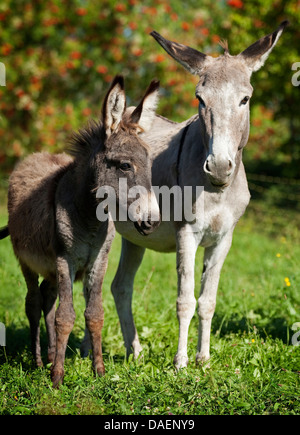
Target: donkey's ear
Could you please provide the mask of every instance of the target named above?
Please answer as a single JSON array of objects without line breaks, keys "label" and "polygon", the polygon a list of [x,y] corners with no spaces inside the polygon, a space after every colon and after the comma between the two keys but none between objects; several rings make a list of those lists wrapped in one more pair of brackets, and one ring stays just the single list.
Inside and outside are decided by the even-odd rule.
[{"label": "donkey's ear", "polygon": [[203,67],[205,62],[209,57],[195,49],[175,42],[170,41],[164,38],[158,33],[156,31],[152,31],[150,34],[165,50],[171,56],[193,74],[199,75]]},{"label": "donkey's ear", "polygon": [[160,82],[157,80],[153,80],[150,84],[143,98],[140,103],[135,109],[132,113],[130,117],[130,122],[136,124],[141,127],[142,130],[146,132],[146,131],[150,130],[155,117],[155,111],[157,107],[158,103],[159,93],[159,88]]},{"label": "donkey's ear", "polygon": [[109,136],[115,131],[116,131],[122,119],[126,106],[126,98],[124,88],[124,79],[122,75],[117,75],[114,79],[108,91],[104,100],[102,111],[102,119],[107,136]]},{"label": "donkey's ear", "polygon": [[285,28],[289,23],[288,21],[283,21],[277,29],[277,30],[270,34],[260,39],[250,46],[237,56],[241,57],[245,61],[248,67],[252,72],[260,69],[264,64],[269,55],[276,44],[282,33]]}]

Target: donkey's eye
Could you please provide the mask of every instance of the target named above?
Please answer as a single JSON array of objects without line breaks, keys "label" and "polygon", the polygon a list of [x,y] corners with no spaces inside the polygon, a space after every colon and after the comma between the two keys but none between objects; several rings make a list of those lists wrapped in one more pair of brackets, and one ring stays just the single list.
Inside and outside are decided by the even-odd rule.
[{"label": "donkey's eye", "polygon": [[130,171],[132,168],[131,164],[127,162],[123,162],[125,163],[121,163],[119,166],[119,167],[121,170],[127,172],[125,171]]},{"label": "donkey's eye", "polygon": [[196,97],[198,100],[200,104],[204,109],[205,107],[206,106],[204,101],[201,97],[200,95],[196,95]]},{"label": "donkey's eye", "polygon": [[250,98],[249,96],[246,96],[241,100],[240,105],[246,105]]}]

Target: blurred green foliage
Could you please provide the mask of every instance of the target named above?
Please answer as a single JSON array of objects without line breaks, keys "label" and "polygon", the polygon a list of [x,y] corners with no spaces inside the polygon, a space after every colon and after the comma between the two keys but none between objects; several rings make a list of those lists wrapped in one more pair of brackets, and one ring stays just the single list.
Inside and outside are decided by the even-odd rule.
[{"label": "blurred green foliage", "polygon": [[300,32],[299,28],[300,6],[299,0],[201,0],[188,0],[184,2],[177,0],[129,0],[125,1],[105,0],[34,0],[7,0],[0,5],[0,60],[6,67],[6,87],[0,87],[0,158],[1,172],[9,171],[18,159],[31,152],[46,149],[52,151],[62,150],[73,129],[77,129],[85,123],[89,117],[99,117],[102,99],[109,83],[117,72],[125,75],[128,104],[135,104],[153,77],[161,79],[162,95],[158,113],[180,122],[197,112],[197,104],[194,95],[197,78],[190,75],[163,51],[161,47],[148,35],[153,28],[167,38],[189,45],[213,56],[223,54],[219,43],[220,39],[228,39],[231,54],[237,54],[259,38],[274,30],[282,20],[287,19],[291,22],[263,69],[253,75],[252,83],[255,89],[252,104],[251,136],[246,153],[246,163],[253,172],[299,178],[300,150],[299,87],[292,86],[292,64],[300,60],[299,48]]}]

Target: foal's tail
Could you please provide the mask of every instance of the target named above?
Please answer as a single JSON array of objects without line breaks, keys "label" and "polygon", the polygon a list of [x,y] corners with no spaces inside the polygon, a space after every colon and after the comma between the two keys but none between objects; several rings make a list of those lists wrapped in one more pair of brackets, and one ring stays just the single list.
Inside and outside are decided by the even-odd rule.
[{"label": "foal's tail", "polygon": [[8,226],[4,226],[6,227],[0,228],[0,240],[5,238],[9,236],[9,231]]}]

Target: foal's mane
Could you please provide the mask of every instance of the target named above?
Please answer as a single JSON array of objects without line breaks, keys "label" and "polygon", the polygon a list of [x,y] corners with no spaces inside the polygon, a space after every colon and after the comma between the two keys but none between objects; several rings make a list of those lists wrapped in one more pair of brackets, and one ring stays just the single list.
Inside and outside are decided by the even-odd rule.
[{"label": "foal's mane", "polygon": [[102,121],[98,120],[89,120],[86,126],[73,133],[69,141],[68,151],[71,155],[75,157],[79,157],[90,156],[95,150],[99,150],[104,147],[105,135],[105,130]]},{"label": "foal's mane", "polygon": [[[90,119],[86,125],[86,126],[73,133],[69,141],[69,145],[68,150],[69,154],[76,158],[81,158],[88,157],[98,151],[104,150],[105,142],[106,135],[104,126],[101,120],[97,120]],[[128,134],[137,134],[137,131],[144,131],[138,124],[132,122],[131,123],[129,119],[125,119],[125,123],[123,119],[119,125],[118,130],[122,130]],[[146,143],[142,139],[139,144],[149,151],[149,149]]]}]

